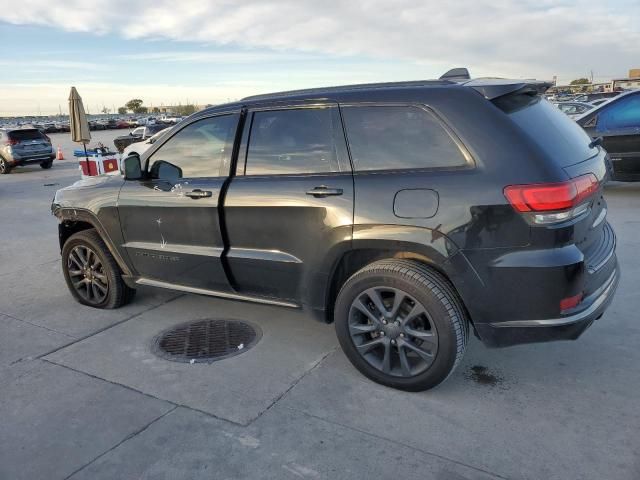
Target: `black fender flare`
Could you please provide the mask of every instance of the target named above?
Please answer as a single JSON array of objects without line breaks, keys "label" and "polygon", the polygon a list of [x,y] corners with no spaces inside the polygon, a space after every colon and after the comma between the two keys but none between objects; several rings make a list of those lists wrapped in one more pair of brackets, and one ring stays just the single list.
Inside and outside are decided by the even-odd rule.
[{"label": "black fender flare", "polygon": [[64,233],[65,223],[83,222],[88,224],[95,228],[107,247],[121,269],[125,278],[132,277],[132,271],[116,247],[113,241],[102,224],[97,216],[89,210],[81,208],[62,207],[54,205],[52,208],[52,213],[59,221],[58,230],[59,228],[59,239],[61,252],[67,237]]}]

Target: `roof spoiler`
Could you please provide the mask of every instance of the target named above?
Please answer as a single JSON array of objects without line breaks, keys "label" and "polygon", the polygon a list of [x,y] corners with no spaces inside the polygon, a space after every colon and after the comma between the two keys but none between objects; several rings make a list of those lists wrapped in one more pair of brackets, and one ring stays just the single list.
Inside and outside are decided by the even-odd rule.
[{"label": "roof spoiler", "polygon": [[480,78],[464,82],[463,85],[472,88],[489,100],[492,100],[502,96],[514,93],[534,95],[542,94],[554,84],[545,81],[533,80],[503,79],[495,78]]},{"label": "roof spoiler", "polygon": [[467,68],[455,68],[448,71],[439,78],[441,80],[457,81],[466,80],[470,80],[470,76],[469,72]]}]

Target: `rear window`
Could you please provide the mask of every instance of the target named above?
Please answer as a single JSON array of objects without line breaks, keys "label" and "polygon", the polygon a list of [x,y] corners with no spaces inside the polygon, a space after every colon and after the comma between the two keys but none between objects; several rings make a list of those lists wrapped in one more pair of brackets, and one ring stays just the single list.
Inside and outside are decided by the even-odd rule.
[{"label": "rear window", "polygon": [[520,94],[503,96],[493,101],[500,108],[528,135],[552,158],[562,167],[568,166],[585,160],[597,154],[597,149],[589,148],[590,138],[580,126],[552,104],[538,95]]},{"label": "rear window", "polygon": [[468,164],[466,157],[448,132],[434,115],[422,108],[415,106],[347,106],[342,108],[349,145],[355,171],[462,167]]},{"label": "rear window", "polygon": [[28,140],[39,140],[45,138],[43,134],[39,130],[35,129],[25,129],[21,130],[16,130],[9,132],[9,138],[13,140],[21,141]]}]

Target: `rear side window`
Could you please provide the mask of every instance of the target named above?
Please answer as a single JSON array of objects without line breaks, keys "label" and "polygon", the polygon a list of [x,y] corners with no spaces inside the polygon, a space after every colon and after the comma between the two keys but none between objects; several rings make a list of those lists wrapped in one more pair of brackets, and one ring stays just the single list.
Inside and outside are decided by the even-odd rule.
[{"label": "rear side window", "polygon": [[428,111],[416,106],[347,106],[342,109],[353,164],[355,171],[462,167],[468,164],[467,159],[453,138],[438,119]]},{"label": "rear side window", "polygon": [[14,130],[9,133],[9,139],[19,141],[30,140],[40,140],[46,137],[37,129],[25,129],[23,130]]},{"label": "rear side window", "polygon": [[565,167],[585,160],[598,153],[597,149],[589,149],[590,138],[578,124],[553,105],[538,95],[523,94],[507,95],[496,99],[492,102],[506,113],[520,128],[540,146],[542,150],[560,166]]},{"label": "rear side window", "polygon": [[324,108],[305,108],[255,112],[251,128],[245,174],[250,175],[329,173],[340,171],[336,133],[339,122],[339,116],[335,107]]},{"label": "rear side window", "polygon": [[636,128],[640,128],[640,95],[636,94],[621,98],[608,106],[603,108],[598,116],[597,125],[597,131],[603,131],[615,129]]}]

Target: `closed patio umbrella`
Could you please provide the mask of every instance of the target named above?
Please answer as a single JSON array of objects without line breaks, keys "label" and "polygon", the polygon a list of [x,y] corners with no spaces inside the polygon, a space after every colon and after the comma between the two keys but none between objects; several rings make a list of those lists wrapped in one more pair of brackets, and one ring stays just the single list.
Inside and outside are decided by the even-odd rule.
[{"label": "closed patio umbrella", "polygon": [[86,158],[86,144],[91,141],[91,136],[89,126],[83,105],[82,100],[75,87],[72,87],[70,92],[69,101],[70,129],[72,141],[83,144]]}]

